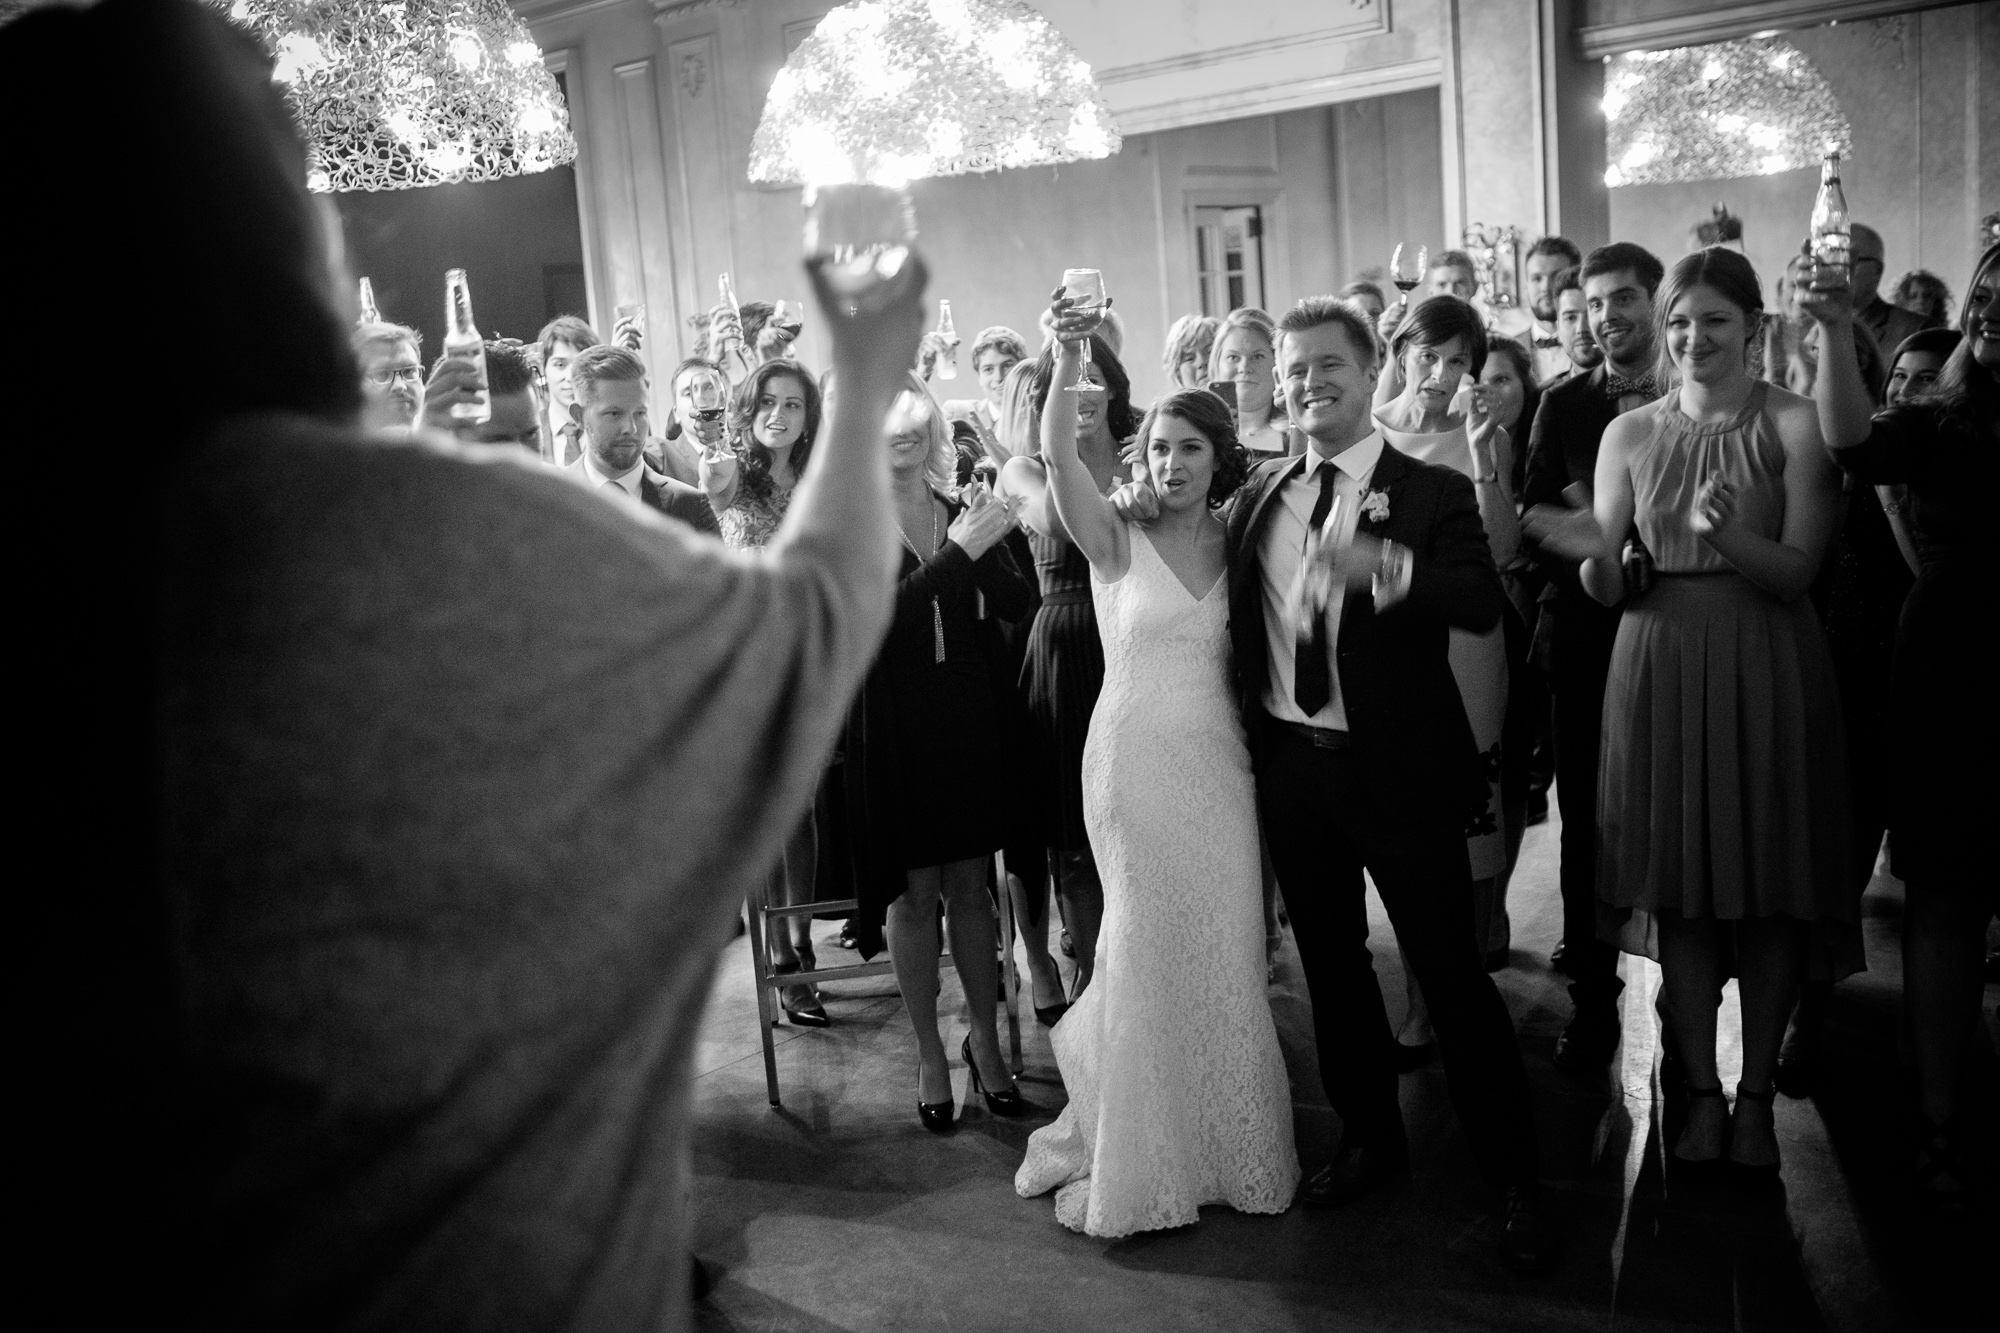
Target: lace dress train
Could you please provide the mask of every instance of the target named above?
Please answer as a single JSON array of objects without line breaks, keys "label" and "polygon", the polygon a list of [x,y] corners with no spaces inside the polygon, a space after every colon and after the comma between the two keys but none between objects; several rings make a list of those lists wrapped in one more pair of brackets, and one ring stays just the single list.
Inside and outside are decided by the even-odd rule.
[{"label": "lace dress train", "polygon": [[1057,1121],[1033,1134],[1015,1185],[1024,1198],[1056,1189],[1056,1218],[1070,1228],[1106,1238],[1193,1223],[1203,1204],[1225,1204],[1244,1212],[1277,1213],[1288,1208],[1298,1181],[1289,1084],[1266,993],[1261,878],[1251,766],[1228,683],[1226,579],[1197,600],[1134,527],[1131,564],[1124,579],[1091,585],[1106,659],[1105,682],[1090,724],[1083,773],[1086,824],[1104,883],[1105,905],[1093,982],[1054,1030],[1052,1043],[1070,1101]]}]

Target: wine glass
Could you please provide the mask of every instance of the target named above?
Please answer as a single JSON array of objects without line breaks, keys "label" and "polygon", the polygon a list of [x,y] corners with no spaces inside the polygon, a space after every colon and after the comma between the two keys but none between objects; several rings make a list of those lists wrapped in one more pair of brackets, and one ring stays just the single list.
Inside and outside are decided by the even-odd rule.
[{"label": "wine glass", "polygon": [[[1107,300],[1101,271],[1093,269],[1069,269],[1064,272],[1062,282],[1064,294],[1072,302],[1070,309],[1087,315],[1102,311]],[[1069,391],[1101,391],[1107,386],[1093,374],[1091,340],[1087,333],[1081,344],[1081,360],[1077,382],[1065,387]]]},{"label": "wine glass", "polygon": [[632,351],[637,352],[641,349],[647,308],[643,302],[623,302],[615,307],[614,341]]},{"label": "wine glass", "polygon": [[804,313],[801,305],[788,299],[780,299],[775,302],[772,313],[769,318],[769,325],[785,334],[789,338],[796,338],[803,331]]},{"label": "wine glass", "polygon": [[1394,249],[1389,270],[1392,281],[1401,294],[1399,298],[1399,306],[1407,307],[1409,295],[1421,282],[1427,268],[1427,248],[1420,245],[1417,249],[1414,267],[1406,267],[1403,262],[1406,245],[1399,242]]},{"label": "wine glass", "polygon": [[806,187],[804,245],[808,263],[819,270],[850,316],[887,308],[907,268],[917,234],[912,204],[905,191],[870,184],[844,184]]}]

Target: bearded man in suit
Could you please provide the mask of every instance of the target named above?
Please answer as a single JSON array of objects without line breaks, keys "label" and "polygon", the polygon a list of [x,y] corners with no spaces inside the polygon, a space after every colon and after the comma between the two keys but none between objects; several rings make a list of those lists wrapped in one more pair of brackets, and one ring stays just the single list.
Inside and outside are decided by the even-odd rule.
[{"label": "bearded man in suit", "polygon": [[654,470],[644,458],[648,421],[645,365],[634,353],[614,344],[598,344],[579,353],[567,368],[574,397],[568,412],[581,429],[584,446],[578,458],[563,469],[571,478],[616,500],[643,504],[720,539],[719,523],[705,493]]}]

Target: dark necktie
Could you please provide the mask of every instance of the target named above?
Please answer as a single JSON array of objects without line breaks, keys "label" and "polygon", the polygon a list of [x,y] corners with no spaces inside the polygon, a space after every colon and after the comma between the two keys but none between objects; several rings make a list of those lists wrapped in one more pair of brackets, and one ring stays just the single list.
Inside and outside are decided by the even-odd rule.
[{"label": "dark necktie", "polygon": [[571,424],[562,428],[561,432],[564,443],[563,465],[568,466],[574,463],[580,455],[579,439],[581,432],[580,427]]},{"label": "dark necktie", "polygon": [[[1332,691],[1328,660],[1327,615],[1316,616],[1310,641],[1295,646],[1294,679],[1294,701],[1308,719],[1313,717],[1330,702]],[[1329,513],[1335,494],[1336,467],[1331,462],[1322,462],[1318,469],[1319,494],[1308,522],[1307,548],[1311,547],[1310,534],[1320,528]]]},{"label": "dark necktie", "polygon": [[1534,347],[1539,350],[1560,348],[1560,338],[1552,336],[1547,337],[1537,336],[1533,339]]}]

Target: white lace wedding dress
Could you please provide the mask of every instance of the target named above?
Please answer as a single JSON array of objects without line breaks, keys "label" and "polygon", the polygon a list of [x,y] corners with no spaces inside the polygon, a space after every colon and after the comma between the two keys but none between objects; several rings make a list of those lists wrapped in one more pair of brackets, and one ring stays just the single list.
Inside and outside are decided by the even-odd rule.
[{"label": "white lace wedding dress", "polygon": [[1053,1046],[1070,1101],[1056,1122],[1033,1133],[1015,1185],[1024,1198],[1057,1189],[1056,1218],[1071,1229],[1106,1237],[1191,1224],[1203,1204],[1225,1204],[1244,1212],[1277,1213],[1288,1208],[1299,1179],[1288,1080],[1266,994],[1261,878],[1251,767],[1229,682],[1226,577],[1197,600],[1136,528],[1132,528],[1129,572],[1116,583],[1091,582],[1107,672],[1090,724],[1083,762],[1086,822],[1104,887],[1105,903],[1093,983],[1053,1030]]}]

